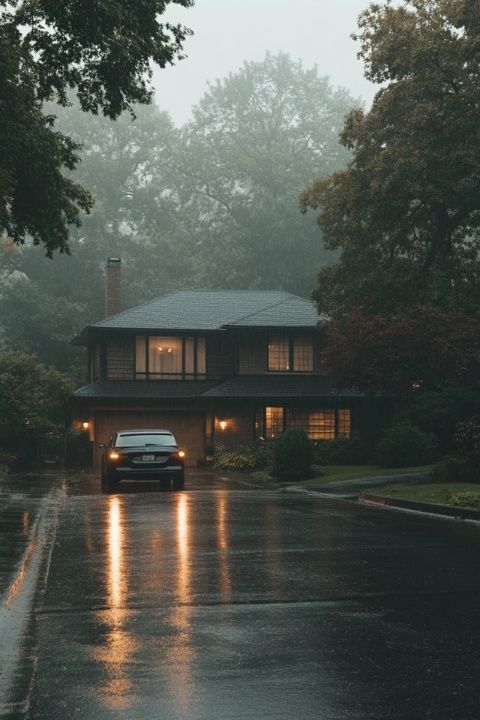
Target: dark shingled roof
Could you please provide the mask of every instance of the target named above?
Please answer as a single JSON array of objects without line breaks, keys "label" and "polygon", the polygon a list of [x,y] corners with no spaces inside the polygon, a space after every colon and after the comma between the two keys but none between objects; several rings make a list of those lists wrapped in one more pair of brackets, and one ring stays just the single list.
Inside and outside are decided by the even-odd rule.
[{"label": "dark shingled roof", "polygon": [[219,382],[213,381],[133,381],[108,381],[90,384],[82,387],[75,391],[73,395],[74,398],[119,399],[183,399],[188,399],[200,396]]},{"label": "dark shingled roof", "polygon": [[319,319],[314,307],[310,301],[283,291],[231,290],[233,291],[213,290],[183,290],[174,292],[95,323],[93,328],[133,329],[194,330],[198,331],[216,330],[230,326],[301,327],[314,327]]},{"label": "dark shingled roof", "polygon": [[85,398],[106,399],[182,399],[205,398],[225,399],[246,398],[300,398],[305,399],[310,398],[361,397],[361,393],[353,390],[337,391],[328,379],[318,375],[249,375],[237,376],[221,383],[217,381],[108,381],[90,384],[80,388],[72,396],[77,399]]},{"label": "dark shingled roof", "polygon": [[353,390],[337,390],[328,379],[319,375],[247,375],[237,376],[222,383],[205,392],[205,397],[216,398],[286,398],[347,397],[362,397],[360,392]]}]

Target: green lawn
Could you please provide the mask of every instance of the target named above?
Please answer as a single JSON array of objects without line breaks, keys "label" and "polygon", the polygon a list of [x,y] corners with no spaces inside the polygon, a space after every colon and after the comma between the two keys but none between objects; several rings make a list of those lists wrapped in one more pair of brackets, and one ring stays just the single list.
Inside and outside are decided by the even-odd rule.
[{"label": "green lawn", "polygon": [[[299,482],[292,481],[292,484],[311,489],[314,489],[330,483],[353,479],[369,478],[379,476],[379,477],[419,473],[427,475],[431,474],[431,466],[421,466],[402,468],[388,469],[376,466],[368,465],[346,465],[342,466],[326,466],[322,468],[322,474],[307,480]],[[260,482],[265,482],[272,483],[272,479],[267,471],[258,471],[242,476]],[[230,473],[219,471],[224,475],[235,477],[242,477],[241,473]]]},{"label": "green lawn", "polygon": [[448,498],[448,493],[453,492],[455,493],[468,491],[476,494],[480,493],[480,485],[469,483],[461,483],[443,483],[412,485],[386,485],[372,489],[373,494],[385,496],[396,497],[425,502],[453,505]]},{"label": "green lawn", "polygon": [[422,474],[429,475],[431,472],[431,466],[419,466],[403,468],[386,468],[370,465],[346,465],[342,466],[327,466],[322,469],[322,475],[300,482],[301,486],[309,488],[314,488],[322,486],[326,484],[349,480],[376,477],[392,476],[408,474]]}]

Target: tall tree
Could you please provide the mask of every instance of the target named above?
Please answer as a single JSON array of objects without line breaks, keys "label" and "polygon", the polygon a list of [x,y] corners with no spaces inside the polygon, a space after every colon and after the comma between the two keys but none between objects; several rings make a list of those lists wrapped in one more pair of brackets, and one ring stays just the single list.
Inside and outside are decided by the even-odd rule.
[{"label": "tall tree", "polygon": [[308,295],[313,280],[312,267],[329,261],[317,238],[313,221],[298,214],[297,195],[316,171],[325,177],[346,164],[350,154],[337,141],[346,113],[354,106],[354,101],[345,90],[333,90],[327,78],[319,76],[317,68],[307,69],[286,54],[267,55],[263,62],[245,62],[238,72],[213,83],[193,111],[193,119],[183,130],[175,159],[177,175],[176,188],[180,204],[184,209],[183,221],[197,259],[196,282],[211,285],[280,287]]},{"label": "tall tree", "polygon": [[318,221],[329,249],[342,251],[339,263],[319,273],[315,294],[319,309],[339,316],[359,306],[370,312],[395,313],[418,303],[449,310],[477,311],[480,298],[479,232],[480,228],[480,141],[478,109],[480,105],[480,41],[480,15],[477,2],[469,0],[405,0],[400,3],[374,3],[360,16],[358,40],[367,78],[382,85],[369,112],[356,109],[348,117],[341,136],[342,145],[353,154],[347,168],[314,182],[302,195],[302,207],[320,209]]},{"label": "tall tree", "polygon": [[52,0],[26,0],[22,3],[0,0],[0,233],[8,236],[21,245],[29,238],[36,244],[43,244],[49,256],[56,250],[69,253],[68,226],[79,225],[81,210],[88,211],[93,203],[90,194],[64,173],[78,164],[78,148],[70,138],[55,129],[52,115],[45,114],[42,105],[45,100],[54,100],[61,105],[68,105],[68,91],[75,88],[82,111],[101,112],[113,119],[136,103],[150,103],[152,92],[149,82],[152,62],[164,67],[180,56],[183,43],[189,31],[184,27],[159,21],[171,2],[188,8],[194,0],[142,0],[141,4],[125,0],[101,0],[59,3]]}]

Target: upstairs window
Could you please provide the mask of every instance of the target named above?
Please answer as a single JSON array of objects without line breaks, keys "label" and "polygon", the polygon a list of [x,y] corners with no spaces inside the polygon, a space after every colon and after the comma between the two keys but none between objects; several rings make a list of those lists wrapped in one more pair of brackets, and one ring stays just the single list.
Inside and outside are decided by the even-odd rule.
[{"label": "upstairs window", "polygon": [[270,339],[268,346],[268,371],[290,371],[290,358],[289,337],[275,337]]},{"label": "upstairs window", "polygon": [[206,345],[204,337],[147,336],[136,336],[136,379],[183,380],[206,379]]},{"label": "upstairs window", "polygon": [[313,372],[314,366],[313,337],[279,336],[275,336],[270,338],[268,345],[268,372]]}]

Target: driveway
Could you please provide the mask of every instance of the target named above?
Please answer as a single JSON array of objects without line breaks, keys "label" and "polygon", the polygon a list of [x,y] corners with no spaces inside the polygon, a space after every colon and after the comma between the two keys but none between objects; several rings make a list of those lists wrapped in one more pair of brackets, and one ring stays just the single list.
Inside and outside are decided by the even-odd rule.
[{"label": "driveway", "polygon": [[10,610],[24,616],[21,627],[4,624],[11,636],[17,631],[15,653],[7,642],[0,663],[7,657],[15,671],[0,683],[1,710],[5,718],[175,720],[389,720],[479,720],[480,663],[478,614],[480,530],[473,526],[382,511],[339,500],[231,484],[206,473],[191,473],[188,492],[179,493],[127,491],[102,497],[96,477],[58,477],[44,509],[35,549],[10,601]]}]

